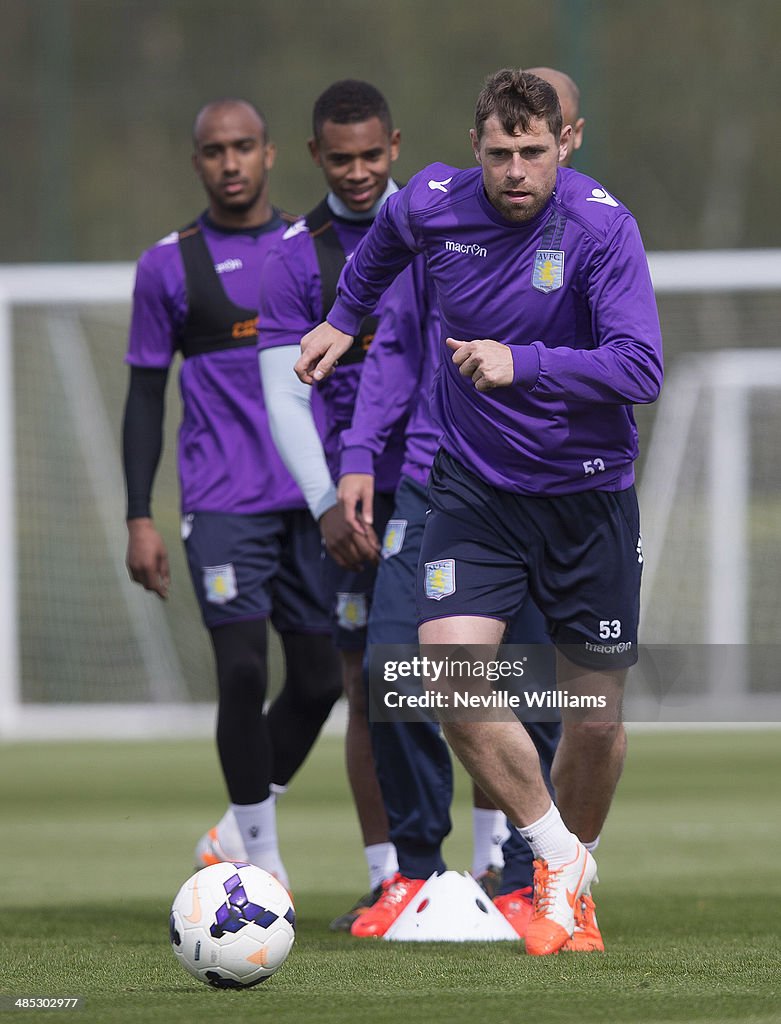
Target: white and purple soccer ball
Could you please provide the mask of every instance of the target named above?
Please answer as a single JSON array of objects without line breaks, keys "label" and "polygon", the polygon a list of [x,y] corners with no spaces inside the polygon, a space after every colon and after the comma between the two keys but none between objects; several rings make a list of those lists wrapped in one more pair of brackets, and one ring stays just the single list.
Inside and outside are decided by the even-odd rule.
[{"label": "white and purple soccer ball", "polygon": [[170,915],[170,938],[173,950],[182,966],[197,979],[219,988],[247,988],[263,982],[278,970],[288,957],[295,938],[295,913],[288,892],[272,875],[254,865],[238,862],[227,862],[209,866],[198,871],[183,884],[174,900]]}]

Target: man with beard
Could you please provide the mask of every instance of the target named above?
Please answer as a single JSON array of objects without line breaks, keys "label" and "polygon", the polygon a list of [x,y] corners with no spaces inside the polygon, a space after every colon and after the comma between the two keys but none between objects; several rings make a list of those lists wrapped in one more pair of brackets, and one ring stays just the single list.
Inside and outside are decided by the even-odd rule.
[{"label": "man with beard", "polygon": [[323,380],[348,346],[354,324],[416,255],[423,252],[437,291],[446,349],[435,384],[434,410],[443,440],[432,471],[418,577],[419,639],[424,652],[433,645],[441,652],[472,644],[494,658],[507,623],[530,592],[545,616],[557,653],[557,686],[575,698],[563,716],[563,733],[552,769],[558,807],[547,791],[531,741],[519,721],[442,723],[447,739],[476,782],[515,825],[535,853],[534,914],[526,933],[526,951],[536,955],[556,953],[570,941],[597,871],[589,848],[601,831],[623,766],[626,740],[620,714],[626,671],[636,659],[642,553],[633,466],[638,450],[631,404],[655,401],[662,381],[661,335],[650,276],[636,223],[627,209],[596,181],[558,166],[573,130],[563,125],[558,97],[550,84],[526,72],[506,68],[488,79],[478,99],[471,138],[478,169],[461,170],[438,163],[425,168],[384,209],[341,277],[337,300],[325,323],[303,338],[297,371],[305,382]]},{"label": "man with beard", "polygon": [[[411,279],[404,288],[396,288],[378,327],[359,387],[351,428],[343,433],[339,493],[348,524],[360,530],[359,515],[369,518],[373,503],[373,464],[393,426],[401,400],[413,387],[418,397],[405,429],[405,457],[392,515],[385,534],[366,634],[371,665],[374,645],[416,645],[415,580],[427,508],[426,485],[438,445],[439,430],[430,413],[433,378],[440,360],[441,325],[434,290],[429,281],[421,294]],[[373,752],[401,873],[409,879],[424,880],[444,868],[442,845],[451,828],[452,772],[449,752],[436,721],[410,720],[391,718],[370,723]],[[473,788],[473,875],[522,938],[531,919],[533,870],[531,850],[476,784]],[[525,677],[540,692],[555,686],[554,659],[542,616],[529,598],[508,626],[503,644],[522,645],[528,660]],[[573,126],[566,151],[560,158],[560,166],[569,166],[582,141],[584,122],[579,110],[579,90],[570,76],[549,67],[531,70],[554,86],[559,97],[564,125]],[[354,935],[383,935],[410,902],[390,891],[385,900],[355,911],[351,925]],[[550,770],[560,733],[559,715],[555,710],[538,720],[525,723],[539,754],[544,777],[550,788]],[[595,914],[591,913],[579,924],[567,949],[590,950],[603,948]],[[417,377],[411,381],[409,366],[417,366]],[[378,698],[373,710],[383,707]]]}]

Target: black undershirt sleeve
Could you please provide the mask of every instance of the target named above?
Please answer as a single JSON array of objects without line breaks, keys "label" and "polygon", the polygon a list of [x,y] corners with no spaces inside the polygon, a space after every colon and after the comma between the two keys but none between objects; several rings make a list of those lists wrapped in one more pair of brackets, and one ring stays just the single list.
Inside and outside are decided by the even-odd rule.
[{"label": "black undershirt sleeve", "polygon": [[152,369],[131,366],[128,391],[123,421],[122,436],[123,463],[127,493],[127,519],[150,517],[152,485],[162,452],[166,383],[169,369]]}]

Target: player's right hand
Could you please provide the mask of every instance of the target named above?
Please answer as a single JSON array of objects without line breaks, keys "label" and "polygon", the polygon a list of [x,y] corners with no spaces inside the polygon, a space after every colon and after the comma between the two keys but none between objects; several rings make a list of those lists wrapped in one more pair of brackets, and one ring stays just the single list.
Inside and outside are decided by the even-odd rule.
[{"label": "player's right hand", "polygon": [[463,341],[447,337],[446,344],[453,352],[452,361],[459,369],[460,375],[471,378],[477,392],[485,392],[493,389],[512,385],[514,377],[514,365],[511,349],[503,343],[490,339]]},{"label": "player's right hand", "polygon": [[128,540],[126,563],[130,578],[141,585],[147,590],[156,593],[162,600],[167,598],[170,585],[170,569],[166,546],[150,517],[127,520]]},{"label": "player's right hand", "polygon": [[327,321],[320,324],[301,339],[302,354],[294,366],[295,372],[301,381],[310,385],[326,378],[332,371],[338,360],[352,345],[353,338],[333,327]]},{"label": "player's right hand", "polygon": [[338,503],[329,509],[320,517],[319,524],[321,533],[329,553],[339,565],[352,571],[359,571],[367,564],[376,564],[379,560],[380,545],[372,527],[367,524],[364,533],[358,532],[348,525],[341,507]]}]

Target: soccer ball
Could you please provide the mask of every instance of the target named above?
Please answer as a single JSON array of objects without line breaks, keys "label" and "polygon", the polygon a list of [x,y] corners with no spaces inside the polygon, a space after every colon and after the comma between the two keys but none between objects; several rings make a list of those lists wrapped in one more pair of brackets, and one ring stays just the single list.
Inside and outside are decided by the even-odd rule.
[{"label": "soccer ball", "polygon": [[186,970],[201,981],[219,988],[247,988],[263,982],[280,968],[288,956],[295,938],[295,914],[289,894],[277,879],[259,867],[239,862],[227,862],[209,866],[198,871],[183,884],[174,900],[170,915],[170,939],[175,955]]}]

